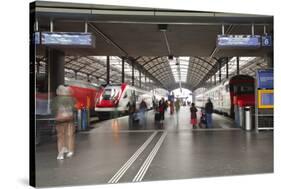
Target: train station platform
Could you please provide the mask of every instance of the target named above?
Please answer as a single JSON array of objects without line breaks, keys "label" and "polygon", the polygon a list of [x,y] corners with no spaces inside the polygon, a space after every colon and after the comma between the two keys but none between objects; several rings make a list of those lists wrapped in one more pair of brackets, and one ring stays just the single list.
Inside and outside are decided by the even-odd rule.
[{"label": "train station platform", "polygon": [[94,124],[94,128],[89,131],[78,132],[76,136],[76,150],[75,154],[71,159],[57,160],[56,142],[54,141],[40,145],[36,149],[36,175],[37,185],[41,187],[47,186],[80,185],[148,181],[181,179],[248,174],[269,173],[273,172],[273,131],[255,132],[248,132],[235,127],[232,120],[224,116],[213,114],[213,121],[214,128],[210,129],[193,129],[189,122],[190,117],[189,106],[185,107],[181,107],[178,125],[176,119],[176,115],[170,115],[168,110],[165,114],[165,119],[163,124],[155,124],[153,111],[147,112],[147,124],[142,126],[139,125],[129,128],[128,123],[128,116],[122,117],[101,122]]}]

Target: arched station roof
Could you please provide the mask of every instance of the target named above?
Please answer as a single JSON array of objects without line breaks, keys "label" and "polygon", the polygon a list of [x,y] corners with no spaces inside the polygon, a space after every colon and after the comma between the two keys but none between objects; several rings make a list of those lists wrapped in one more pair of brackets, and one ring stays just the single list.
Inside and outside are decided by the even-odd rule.
[{"label": "arched station roof", "polygon": [[[86,77],[94,81],[105,80],[106,66],[105,56],[110,56],[111,68],[111,80],[115,82],[121,82],[121,70],[120,65],[121,57],[125,57],[126,64],[125,73],[125,80],[130,83],[130,79],[132,76],[132,64],[137,72],[134,75],[136,83],[140,82],[142,86],[147,85],[153,85],[172,90],[179,87],[180,82],[182,87],[194,90],[203,85],[222,67],[234,57],[238,56],[245,57],[260,57],[262,60],[267,54],[272,53],[273,48],[243,49],[218,49],[216,46],[216,36],[222,33],[222,25],[224,25],[224,29],[225,34],[230,34],[249,35],[253,32],[252,27],[254,24],[254,34],[261,35],[265,33],[273,34],[273,16],[267,15],[258,15],[178,10],[145,8],[114,6],[107,6],[87,4],[44,2],[35,2],[36,19],[38,20],[38,31],[49,31],[50,27],[50,22],[52,19],[54,26],[54,31],[69,32],[85,32],[85,22],[87,21],[88,32],[92,32],[96,39],[96,45],[92,48],[62,48],[66,55],[65,60],[66,75],[72,77],[76,74],[82,77]],[[38,46],[38,63],[44,64],[44,54],[46,50],[44,46]],[[254,70],[257,63],[252,61],[253,65],[249,65],[249,70]],[[141,72],[141,77],[139,77],[138,71]]]}]

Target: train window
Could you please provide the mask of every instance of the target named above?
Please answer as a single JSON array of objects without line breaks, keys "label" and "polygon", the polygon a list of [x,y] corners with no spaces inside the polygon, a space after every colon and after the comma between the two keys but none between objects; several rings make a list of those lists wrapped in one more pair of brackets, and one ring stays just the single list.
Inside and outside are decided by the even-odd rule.
[{"label": "train window", "polygon": [[109,100],[111,96],[111,89],[105,89],[103,95],[103,99],[105,100]]},{"label": "train window", "polygon": [[238,92],[238,86],[233,86],[233,92],[236,93]]},{"label": "train window", "polygon": [[243,93],[252,93],[254,91],[254,87],[252,86],[240,86],[240,92]]},{"label": "train window", "polygon": [[111,100],[118,97],[120,92],[120,90],[116,88],[107,88],[109,89],[105,89],[102,97],[104,100]]}]

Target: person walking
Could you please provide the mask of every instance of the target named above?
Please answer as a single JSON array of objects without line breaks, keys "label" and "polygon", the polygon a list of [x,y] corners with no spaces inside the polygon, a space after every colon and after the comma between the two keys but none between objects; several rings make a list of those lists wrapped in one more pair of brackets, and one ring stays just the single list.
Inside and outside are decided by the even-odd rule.
[{"label": "person walking", "polygon": [[173,115],[174,111],[174,100],[171,100],[170,103],[170,114]]},{"label": "person walking", "polygon": [[134,100],[134,98],[135,97],[131,96],[129,101],[127,105],[128,109],[129,119],[129,128],[132,128],[133,127],[134,115],[136,111],[136,104]]},{"label": "person walking", "polygon": [[139,107],[140,121],[141,123],[139,124],[146,126],[146,117],[147,105],[145,101],[144,100],[143,98],[142,100]]},{"label": "person walking", "polygon": [[212,119],[213,107],[213,103],[212,103],[210,98],[208,98],[208,101],[205,105],[206,120],[207,122],[206,126],[208,126],[205,128],[211,128],[212,126]]},{"label": "person walking", "polygon": [[52,104],[52,109],[53,113],[55,116],[56,125],[57,137],[57,142],[58,154],[57,159],[59,160],[63,160],[64,158],[65,153],[66,153],[66,157],[71,157],[74,155],[75,135],[74,116],[74,112],[73,114],[75,104],[75,100],[71,95],[71,89],[62,85],[59,85],[56,91],[57,96],[53,99]]},{"label": "person walking", "polygon": [[165,117],[164,118],[165,110],[164,112],[165,106],[164,98],[162,98],[159,102],[159,109],[160,117],[160,121],[163,121]]},{"label": "person walking", "polygon": [[177,124],[178,126],[179,118],[180,104],[180,100],[178,99],[176,99],[175,104],[176,116]]},{"label": "person walking", "polygon": [[197,124],[197,111],[198,111],[196,107],[195,108],[195,103],[192,103],[190,108],[191,118],[191,123],[193,127],[193,129],[195,129]]}]

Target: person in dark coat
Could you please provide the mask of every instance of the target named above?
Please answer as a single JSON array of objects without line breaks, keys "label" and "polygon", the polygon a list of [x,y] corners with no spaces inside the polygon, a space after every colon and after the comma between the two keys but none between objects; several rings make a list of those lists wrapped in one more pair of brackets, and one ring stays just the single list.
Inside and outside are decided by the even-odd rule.
[{"label": "person in dark coat", "polygon": [[142,99],[142,100],[139,107],[140,122],[141,125],[146,126],[146,112],[148,108],[146,103],[144,99]]},{"label": "person in dark coat", "polygon": [[195,103],[192,103],[190,108],[191,118],[191,123],[193,127],[193,129],[195,129],[197,124],[197,108],[195,107]]},{"label": "person in dark coat", "polygon": [[164,120],[164,116],[165,110],[164,112],[165,108],[165,104],[164,99],[163,97],[159,102],[159,111],[161,119],[162,120]]},{"label": "person in dark coat", "polygon": [[133,126],[134,113],[136,112],[136,104],[133,96],[131,96],[129,101],[127,105],[128,109],[129,119],[129,128],[132,128]]},{"label": "person in dark coat", "polygon": [[213,103],[212,103],[210,98],[208,98],[208,101],[205,105],[206,121],[207,121],[206,128],[211,128],[212,126],[212,119],[213,107]]}]

